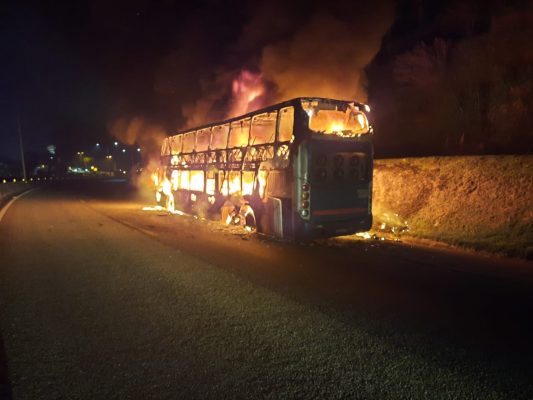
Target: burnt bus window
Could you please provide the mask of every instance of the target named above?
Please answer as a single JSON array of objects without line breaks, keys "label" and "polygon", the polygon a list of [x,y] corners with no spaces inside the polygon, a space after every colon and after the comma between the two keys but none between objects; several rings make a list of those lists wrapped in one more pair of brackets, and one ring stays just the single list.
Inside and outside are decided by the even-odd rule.
[{"label": "burnt bus window", "polygon": [[194,132],[190,132],[183,135],[183,153],[190,153],[194,151],[195,143],[195,132],[193,131]]},{"label": "burnt bus window", "polygon": [[230,171],[228,177],[229,195],[239,193],[241,192],[241,172],[239,171]]},{"label": "burnt bus window", "polygon": [[227,178],[227,172],[223,171],[219,171],[218,173],[219,179],[218,177],[218,182],[219,188],[218,186],[219,193],[223,194],[227,194],[227,189],[228,185]]},{"label": "burnt bus window", "polygon": [[179,188],[179,170],[173,170],[171,174],[171,178],[170,178],[172,189],[173,191],[177,191]]},{"label": "burnt bus window", "polygon": [[181,170],[179,174],[179,187],[180,189],[189,190],[189,171],[187,170]]},{"label": "burnt bus window", "polygon": [[243,171],[242,174],[242,195],[251,195],[253,194],[254,182],[255,175],[253,171]]},{"label": "burnt bus window", "polygon": [[200,170],[194,170],[190,171],[190,185],[189,189],[195,191],[199,191],[203,192],[204,190],[204,171]]},{"label": "burnt bus window", "polygon": [[161,155],[163,156],[167,156],[171,154],[170,141],[171,138],[168,138],[168,137],[164,139],[163,144],[161,150]]},{"label": "burnt bus window", "polygon": [[268,172],[264,170],[259,170],[258,173],[255,187],[257,188],[260,196],[263,200],[265,197],[265,189],[267,181]]},{"label": "burnt bus window", "polygon": [[216,178],[215,180],[216,172],[213,170],[206,172],[206,193],[209,195],[215,195],[216,189]]},{"label": "burnt bus window", "polygon": [[287,107],[280,110],[280,114],[279,131],[279,141],[282,142],[289,141],[293,138],[294,115],[294,107]]},{"label": "burnt bus window", "polygon": [[250,127],[250,118],[247,119],[236,121],[231,124],[231,127],[229,140],[228,147],[232,148],[239,147],[244,147],[248,145],[248,139]]},{"label": "burnt bus window", "polygon": [[181,153],[182,147],[182,142],[183,136],[181,135],[178,135],[170,137],[170,144],[171,154],[177,154]]},{"label": "burnt bus window", "polygon": [[222,125],[216,126],[212,128],[211,143],[211,149],[219,150],[220,149],[225,149],[227,145],[228,134],[229,130],[229,124]]},{"label": "burnt bus window", "polygon": [[195,149],[198,153],[199,152],[207,151],[210,141],[211,132],[210,128],[207,128],[202,130],[198,130],[196,134],[196,145]]},{"label": "burnt bus window", "polygon": [[251,130],[250,137],[250,145],[258,145],[268,143],[273,143],[275,139],[275,130],[276,126],[277,112],[271,112],[258,115],[253,117]]}]

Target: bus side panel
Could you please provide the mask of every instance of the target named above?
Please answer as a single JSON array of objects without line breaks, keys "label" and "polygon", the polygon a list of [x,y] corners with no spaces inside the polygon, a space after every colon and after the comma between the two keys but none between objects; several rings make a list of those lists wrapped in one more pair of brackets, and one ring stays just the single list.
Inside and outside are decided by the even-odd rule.
[{"label": "bus side panel", "polygon": [[290,205],[287,199],[273,197],[269,197],[265,205],[265,227],[266,229],[264,233],[283,239],[290,237]]},{"label": "bus side panel", "polygon": [[257,200],[262,203],[258,208],[256,201],[253,206],[257,211],[259,215],[258,219],[259,223],[258,230],[263,233],[277,237],[286,239],[292,237],[292,214],[291,198],[293,182],[292,173],[292,169],[274,169],[268,170],[265,178],[266,182],[264,190],[264,196],[263,201],[257,192]]}]

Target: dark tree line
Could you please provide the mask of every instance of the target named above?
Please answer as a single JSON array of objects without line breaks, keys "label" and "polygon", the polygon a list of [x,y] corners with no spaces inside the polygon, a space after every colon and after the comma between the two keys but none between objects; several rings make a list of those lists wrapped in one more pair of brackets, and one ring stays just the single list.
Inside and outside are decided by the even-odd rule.
[{"label": "dark tree line", "polygon": [[[424,7],[424,0],[403,2],[403,7],[390,37],[384,39],[382,51],[369,71],[370,85],[370,100],[375,110],[376,144],[378,156],[472,154],[531,153],[533,149],[533,32],[533,9],[530,2],[497,2],[451,1],[440,8]],[[402,34],[402,29],[410,33]]]}]

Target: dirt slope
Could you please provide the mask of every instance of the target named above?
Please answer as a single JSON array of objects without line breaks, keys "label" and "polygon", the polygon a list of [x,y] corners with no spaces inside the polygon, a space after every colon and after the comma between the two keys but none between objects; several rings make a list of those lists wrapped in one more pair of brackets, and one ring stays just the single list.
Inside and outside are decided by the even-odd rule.
[{"label": "dirt slope", "polygon": [[398,234],[429,239],[482,250],[529,258],[533,251],[533,156],[473,156],[469,157],[438,157],[379,160],[375,162],[373,199],[374,230],[389,231]]}]

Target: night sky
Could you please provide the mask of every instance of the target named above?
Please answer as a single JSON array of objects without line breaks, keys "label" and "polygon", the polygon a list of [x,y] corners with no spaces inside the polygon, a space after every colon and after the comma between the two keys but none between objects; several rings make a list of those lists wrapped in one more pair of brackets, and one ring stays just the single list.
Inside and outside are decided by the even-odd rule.
[{"label": "night sky", "polygon": [[[159,104],[155,79],[166,58],[176,52],[183,52],[183,59],[205,57],[201,67],[195,68],[190,65],[183,67],[181,73],[190,75],[183,98],[189,98],[198,92],[198,69],[206,69],[221,54],[220,45],[235,39],[240,27],[236,24],[227,23],[229,28],[213,29],[221,17],[228,21],[238,16],[227,12],[216,2],[197,7],[190,2],[179,4],[164,2],[155,5],[148,1],[111,2],[107,1],[82,1],[78,2],[16,2],[2,9],[0,38],[3,57],[0,108],[1,156],[5,157],[16,153],[16,112],[20,113],[24,136],[30,150],[40,150],[49,143],[69,147],[87,144],[106,135],[108,123],[115,117],[139,115],[170,124],[180,116],[180,104]],[[205,31],[198,24],[209,27]]]},{"label": "night sky", "polygon": [[298,95],[326,95],[339,98],[351,96],[363,101],[379,99],[379,93],[373,95],[373,87],[378,88],[395,57],[422,42],[431,43],[437,36],[455,42],[468,35],[483,34],[490,31],[491,16],[503,9],[529,6],[527,1],[460,2],[451,0],[438,2],[420,0],[323,2],[316,5],[304,1],[234,2],[208,1],[181,2],[169,1],[106,1],[93,0],[69,2],[4,2],[0,7],[0,46],[2,57],[0,68],[0,161],[18,159],[16,116],[20,115],[25,143],[29,152],[44,152],[47,144],[56,144],[59,151],[70,152],[111,136],[110,132],[136,118],[144,126],[156,127],[164,131],[196,122],[224,117],[231,106],[231,83],[244,70],[261,75],[265,89],[263,102],[271,102]]}]

